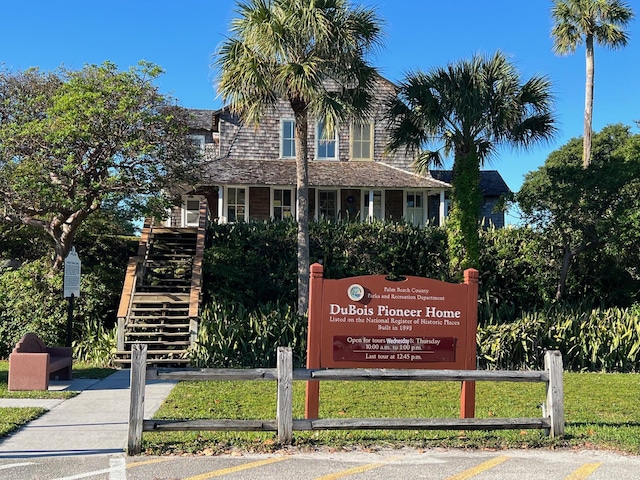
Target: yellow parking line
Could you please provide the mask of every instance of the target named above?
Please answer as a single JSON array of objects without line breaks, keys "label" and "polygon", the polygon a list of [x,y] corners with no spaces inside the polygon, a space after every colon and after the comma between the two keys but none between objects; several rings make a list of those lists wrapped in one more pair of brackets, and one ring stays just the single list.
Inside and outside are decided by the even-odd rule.
[{"label": "yellow parking line", "polygon": [[484,462],[470,469],[464,471],[460,473],[453,476],[447,477],[447,480],[466,480],[475,476],[485,471],[495,467],[499,465],[510,458],[506,456],[500,456]]},{"label": "yellow parking line", "polygon": [[151,459],[137,462],[134,462],[127,464],[126,468],[131,468],[151,464],[168,461],[171,458],[159,458],[155,459]]},{"label": "yellow parking line", "polygon": [[389,462],[397,460],[400,457],[390,457],[384,462],[368,464],[331,474],[326,475],[321,477],[318,477],[314,480],[333,480],[360,473],[377,468],[387,465]]},{"label": "yellow parking line", "polygon": [[233,467],[231,467],[202,474],[186,478],[183,480],[204,480],[212,478],[218,476],[229,474],[274,463],[284,460],[288,459],[290,457],[274,457],[268,459],[247,463]]},{"label": "yellow parking line", "polygon": [[589,477],[595,470],[601,466],[601,463],[591,463],[589,464],[585,464],[568,476],[565,480],[583,480]]},{"label": "yellow parking line", "polygon": [[373,464],[369,464],[358,467],[355,467],[350,469],[316,478],[316,480],[332,480],[337,479],[351,475],[353,475],[377,468],[386,465],[386,463],[377,463]]}]

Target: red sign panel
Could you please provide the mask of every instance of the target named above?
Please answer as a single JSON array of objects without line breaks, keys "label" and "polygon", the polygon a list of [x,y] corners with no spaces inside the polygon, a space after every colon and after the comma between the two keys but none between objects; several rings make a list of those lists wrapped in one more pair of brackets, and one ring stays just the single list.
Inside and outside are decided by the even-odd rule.
[{"label": "red sign panel", "polygon": [[468,284],[454,284],[421,277],[407,277],[401,281],[392,281],[381,275],[332,280],[323,280],[320,337],[320,367],[345,368],[372,367],[389,368],[469,368],[465,359],[468,335],[475,335],[475,324],[472,332],[468,332],[467,311]]}]

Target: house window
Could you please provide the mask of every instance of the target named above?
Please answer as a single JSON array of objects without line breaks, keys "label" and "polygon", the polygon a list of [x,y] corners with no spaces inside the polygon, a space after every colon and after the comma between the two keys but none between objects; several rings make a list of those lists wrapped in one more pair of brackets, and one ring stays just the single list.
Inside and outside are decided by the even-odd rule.
[{"label": "house window", "polygon": [[369,192],[365,192],[364,199],[364,207],[368,217],[371,219],[383,220],[382,203],[382,191],[376,189],[373,193],[373,208],[370,207],[370,197]]},{"label": "house window", "polygon": [[292,205],[293,194],[291,189],[273,189],[273,218],[276,220],[291,219],[293,210]]},{"label": "house window", "polygon": [[281,137],[280,148],[280,158],[295,158],[296,154],[295,149],[295,121],[290,119],[282,119],[281,122],[280,139]]},{"label": "house window", "polygon": [[205,139],[204,135],[197,135],[193,134],[195,135],[189,135],[188,138],[192,141],[200,155],[203,155],[205,150]]},{"label": "house window", "polygon": [[228,194],[227,205],[227,222],[234,222],[245,220],[246,210],[246,196],[244,188],[239,188],[229,187],[227,190]]},{"label": "house window", "polygon": [[406,210],[405,214],[407,220],[417,226],[422,225],[424,217],[424,209],[423,194],[419,192],[407,192],[406,197]]},{"label": "house window", "polygon": [[371,160],[373,151],[372,144],[372,140],[373,128],[371,123],[354,123],[351,127],[351,159],[356,160]]},{"label": "house window", "polygon": [[187,227],[192,226],[199,226],[199,216],[200,202],[198,199],[186,198],[183,204],[183,210],[184,214],[183,219],[183,226]]},{"label": "house window", "polygon": [[337,192],[334,190],[318,190],[318,209],[319,217],[329,220],[335,220],[337,217]]},{"label": "house window", "polygon": [[317,126],[316,145],[316,158],[321,160],[324,159],[337,159],[337,133],[335,129],[331,133],[326,130],[324,122],[318,122]]}]

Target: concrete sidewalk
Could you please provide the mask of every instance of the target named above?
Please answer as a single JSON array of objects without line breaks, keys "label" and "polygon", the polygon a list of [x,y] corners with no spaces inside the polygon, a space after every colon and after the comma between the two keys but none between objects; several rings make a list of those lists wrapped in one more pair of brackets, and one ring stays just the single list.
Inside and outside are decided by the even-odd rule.
[{"label": "concrete sidewalk", "polygon": [[[130,393],[129,388],[130,370],[119,370],[103,380],[91,380],[81,379],[64,382],[52,382],[50,389],[64,389],[80,391],[77,396],[67,400],[9,399],[0,399],[0,407],[20,407],[35,406],[50,409],[47,413],[29,423],[0,442],[0,458],[14,458],[122,453],[126,448],[127,442]],[[147,382],[145,392],[145,418],[150,418],[173,388],[177,382],[156,380]]]}]

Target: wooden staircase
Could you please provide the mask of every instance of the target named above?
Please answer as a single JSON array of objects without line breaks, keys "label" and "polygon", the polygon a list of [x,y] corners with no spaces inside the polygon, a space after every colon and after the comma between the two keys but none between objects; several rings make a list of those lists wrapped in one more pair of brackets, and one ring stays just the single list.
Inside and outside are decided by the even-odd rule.
[{"label": "wooden staircase", "polygon": [[189,364],[189,348],[197,337],[202,274],[202,259],[204,248],[204,232],[206,224],[206,204],[201,208],[200,227],[182,228],[154,227],[152,221],[145,221],[137,256],[130,258],[118,315],[118,344],[115,361],[118,366],[129,367],[131,360],[131,345],[147,344],[147,361],[149,365],[176,366],[185,366]]}]

